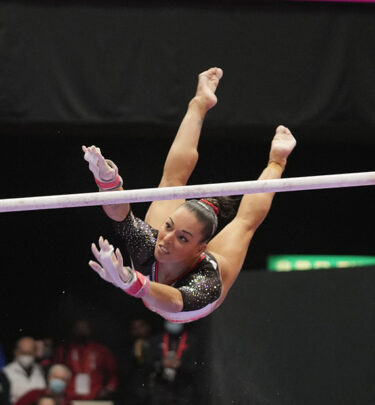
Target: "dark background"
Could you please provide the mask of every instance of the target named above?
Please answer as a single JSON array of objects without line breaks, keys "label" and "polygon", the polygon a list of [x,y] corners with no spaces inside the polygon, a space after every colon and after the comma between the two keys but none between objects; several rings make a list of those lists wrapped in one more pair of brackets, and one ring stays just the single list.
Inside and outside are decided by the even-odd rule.
[{"label": "dark background", "polygon": [[[285,177],[368,171],[374,170],[374,125],[375,7],[370,5],[231,2],[130,2],[112,1],[0,1],[0,115],[2,198],[87,192],[97,189],[81,153],[81,144],[101,146],[103,153],[118,164],[127,188],[156,187],[166,153],[195,89],[197,73],[211,66],[223,67],[224,77],[218,91],[219,104],[208,114],[200,144],[200,160],[190,184],[209,183],[255,179],[266,164],[269,145],[277,124],[288,125],[299,142],[288,163]],[[196,370],[207,377],[208,400],[215,403],[304,404],[312,403],[365,404],[373,402],[373,269],[281,274],[261,272],[270,254],[354,254],[373,255],[373,187],[280,194],[276,197],[270,215],[254,237],[240,280],[226,302],[216,313],[192,326],[202,339],[206,366]],[[23,334],[52,335],[59,341],[65,337],[73,315],[85,314],[95,321],[97,338],[109,344],[121,360],[129,320],[137,313],[145,314],[142,304],[103,282],[89,269],[90,245],[101,234],[116,242],[111,226],[99,207],[1,214],[0,340],[4,343],[9,359],[14,340]],[[142,218],[148,205],[142,204],[132,207]],[[161,328],[161,320],[150,314],[155,330]]]}]

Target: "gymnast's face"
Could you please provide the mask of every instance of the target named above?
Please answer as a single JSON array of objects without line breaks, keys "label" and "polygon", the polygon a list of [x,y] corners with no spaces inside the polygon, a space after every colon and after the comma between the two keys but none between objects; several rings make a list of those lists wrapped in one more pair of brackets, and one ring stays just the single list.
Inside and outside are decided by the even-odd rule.
[{"label": "gymnast's face", "polygon": [[202,236],[203,225],[199,222],[194,213],[182,206],[177,209],[171,216],[167,218],[159,231],[158,237],[155,249],[155,259],[162,263],[183,262],[199,257],[206,247],[206,243],[202,242]]}]

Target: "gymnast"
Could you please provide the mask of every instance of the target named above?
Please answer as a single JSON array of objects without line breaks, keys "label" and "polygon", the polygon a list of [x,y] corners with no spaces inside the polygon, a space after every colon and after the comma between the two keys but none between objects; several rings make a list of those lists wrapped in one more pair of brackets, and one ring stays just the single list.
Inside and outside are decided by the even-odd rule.
[{"label": "gymnast", "polygon": [[[204,317],[213,311],[224,301],[242,266],[251,240],[256,230],[269,212],[274,193],[244,195],[232,220],[217,234],[218,219],[232,208],[228,197],[184,200],[155,201],[151,203],[144,221],[134,216],[128,203],[104,206],[104,211],[114,223],[116,231],[123,241],[131,260],[131,266],[124,266],[120,249],[116,249],[101,236],[97,245],[92,244],[92,251],[97,261],[90,260],[89,264],[104,280],[113,284],[132,296],[142,299],[146,307],[172,322],[189,322]],[[196,94],[192,99],[167,156],[159,187],[182,186],[186,184],[197,163],[198,157],[197,149],[203,121],[207,112],[218,102],[215,92],[223,73],[222,69],[214,67],[200,74]],[[289,155],[297,143],[287,127],[278,126],[272,142],[267,166],[258,179],[276,179],[281,177]],[[99,148],[83,146],[84,156],[94,176],[100,191],[122,190],[123,182],[113,161],[104,159]]]}]

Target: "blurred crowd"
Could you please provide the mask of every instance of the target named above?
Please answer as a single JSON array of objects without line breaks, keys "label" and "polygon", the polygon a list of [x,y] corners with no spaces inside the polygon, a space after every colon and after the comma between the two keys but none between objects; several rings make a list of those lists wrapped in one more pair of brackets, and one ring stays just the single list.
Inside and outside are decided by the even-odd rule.
[{"label": "blurred crowd", "polygon": [[0,341],[0,405],[78,405],[80,401],[109,401],[116,405],[168,405],[191,404],[199,401],[197,368],[198,360],[198,343],[195,335],[182,324],[164,322],[163,329],[154,334],[151,325],[145,318],[135,318],[129,326],[131,341],[127,344],[124,356],[115,356],[107,346],[93,339],[92,324],[86,319],[79,319],[74,324],[69,338],[59,345],[50,337],[39,339],[29,336],[21,336],[14,344],[13,359],[6,359]]}]

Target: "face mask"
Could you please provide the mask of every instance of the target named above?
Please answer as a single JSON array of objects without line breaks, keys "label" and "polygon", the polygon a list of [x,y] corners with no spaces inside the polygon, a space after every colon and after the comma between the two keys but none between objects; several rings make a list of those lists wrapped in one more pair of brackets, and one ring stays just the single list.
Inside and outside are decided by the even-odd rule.
[{"label": "face mask", "polygon": [[183,328],[183,324],[179,323],[174,323],[166,321],[164,325],[167,332],[171,334],[179,334],[182,332]]},{"label": "face mask", "polygon": [[66,382],[60,379],[55,378],[50,380],[48,385],[51,392],[56,394],[60,394],[64,392],[67,384],[66,383]]},{"label": "face mask", "polygon": [[25,368],[29,368],[34,362],[35,359],[34,356],[30,355],[18,355],[17,358],[17,360],[21,366]]}]

